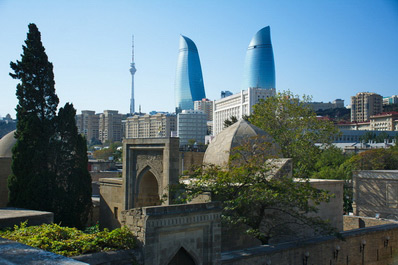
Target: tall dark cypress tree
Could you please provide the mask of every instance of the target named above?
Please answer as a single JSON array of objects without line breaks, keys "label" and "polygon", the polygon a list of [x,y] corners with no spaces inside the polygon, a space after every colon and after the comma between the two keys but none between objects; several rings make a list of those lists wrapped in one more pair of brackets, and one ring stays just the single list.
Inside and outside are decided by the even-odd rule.
[{"label": "tall dark cypress tree", "polygon": [[89,213],[91,209],[91,177],[89,173],[87,165],[88,161],[86,140],[78,133],[75,119],[76,111],[71,104],[67,103],[64,107],[60,109],[57,117],[55,138],[54,145],[56,153],[54,155],[53,171],[56,176],[56,185],[57,194],[53,201],[55,203],[53,209],[55,213],[55,221],[67,226],[73,226],[81,228],[85,225]]},{"label": "tall dark cypress tree", "polygon": [[71,103],[60,109],[57,117],[56,112],[59,100],[55,92],[55,84],[52,64],[48,60],[45,50],[41,42],[41,36],[35,24],[30,24],[23,52],[21,61],[11,62],[11,67],[15,72],[9,74],[15,79],[20,79],[16,92],[19,102],[17,106],[17,129],[15,134],[17,141],[13,149],[12,173],[8,180],[9,190],[9,205],[12,206],[53,212],[55,222],[70,226],[83,227],[91,208],[91,178],[87,168],[87,152],[85,139],[78,134],[75,119],[76,112]]},{"label": "tall dark cypress tree", "polygon": [[15,136],[17,140],[13,150],[12,174],[9,178],[9,206],[22,207],[32,209],[51,210],[50,200],[54,190],[52,189],[55,179],[49,167],[51,148],[50,143],[55,131],[55,124],[56,112],[59,100],[55,92],[55,86],[53,70],[53,65],[49,61],[41,41],[41,36],[39,31],[35,24],[29,24],[29,29],[21,57],[21,61],[11,62],[10,66],[14,72],[9,74],[15,79],[21,80],[17,87],[16,94],[19,102],[16,108],[18,121]]}]

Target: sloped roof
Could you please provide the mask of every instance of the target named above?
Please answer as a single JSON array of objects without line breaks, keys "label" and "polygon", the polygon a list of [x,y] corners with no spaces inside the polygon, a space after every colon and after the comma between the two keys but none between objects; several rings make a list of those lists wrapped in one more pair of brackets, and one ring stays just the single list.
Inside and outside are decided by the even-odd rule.
[{"label": "sloped roof", "polygon": [[[209,145],[205,153],[203,161],[204,164],[212,164],[221,166],[225,166],[228,163],[231,151],[236,147],[240,146],[244,143],[248,141],[253,141],[253,145],[258,141],[264,141],[272,143],[272,146],[268,152],[269,155],[278,155],[280,152],[280,148],[277,144],[273,143],[273,139],[270,135],[261,129],[242,119],[237,122],[229,127],[220,132],[213,140]],[[263,136],[260,138],[254,138],[257,136]]]}]

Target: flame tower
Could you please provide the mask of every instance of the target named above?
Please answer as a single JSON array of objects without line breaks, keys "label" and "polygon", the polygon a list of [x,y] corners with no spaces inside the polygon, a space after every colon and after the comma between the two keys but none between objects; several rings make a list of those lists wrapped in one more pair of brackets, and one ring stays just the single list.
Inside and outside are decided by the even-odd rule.
[{"label": "flame tower", "polygon": [[176,108],[177,112],[184,110],[194,109],[194,101],[201,100],[206,97],[204,88],[204,84],[199,56],[197,48],[195,44],[192,40],[187,37],[181,35],[180,40],[178,60],[177,67],[175,83],[175,90]]},{"label": "flame tower", "polygon": [[270,33],[270,28],[271,27],[267,26],[258,31],[252,39],[247,50],[244,68],[244,78],[242,86],[243,90],[254,87],[254,88],[269,89],[275,89],[275,68],[273,52]]},{"label": "flame tower", "polygon": [[130,109],[130,114],[133,114],[135,111],[134,91],[134,76],[136,72],[136,69],[134,59],[134,34],[132,37],[132,61],[131,65],[130,72],[132,76],[132,83],[131,92]]}]

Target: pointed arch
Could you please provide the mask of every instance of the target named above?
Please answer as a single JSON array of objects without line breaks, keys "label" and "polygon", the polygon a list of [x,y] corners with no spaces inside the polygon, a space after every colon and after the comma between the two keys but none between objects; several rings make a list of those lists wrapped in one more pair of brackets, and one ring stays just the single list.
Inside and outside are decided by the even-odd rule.
[{"label": "pointed arch", "polygon": [[194,258],[184,247],[180,247],[179,250],[178,250],[167,264],[168,265],[195,265],[197,264]]},{"label": "pointed arch", "polygon": [[146,166],[140,173],[137,180],[136,191],[137,196],[136,203],[135,207],[142,207],[160,205],[161,203],[159,189],[159,184],[158,180],[151,170],[151,166]]}]

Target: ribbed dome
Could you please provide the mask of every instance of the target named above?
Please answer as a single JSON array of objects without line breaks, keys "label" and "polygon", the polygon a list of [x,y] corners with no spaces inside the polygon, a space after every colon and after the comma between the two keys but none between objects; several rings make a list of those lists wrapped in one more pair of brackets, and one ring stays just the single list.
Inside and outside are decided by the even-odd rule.
[{"label": "ribbed dome", "polygon": [[12,156],[12,149],[16,142],[16,140],[14,136],[15,130],[6,135],[2,138],[0,140],[0,157],[7,157],[11,158]]},{"label": "ribbed dome", "polygon": [[[261,129],[242,119],[237,122],[229,127],[220,132],[213,140],[209,145],[205,153],[203,161],[204,164],[212,164],[221,166],[225,166],[228,163],[231,151],[236,147],[241,146],[241,145],[250,141],[254,144],[259,141],[264,141],[272,143],[271,149],[267,150],[267,154],[270,155],[277,156],[280,152],[280,147],[274,142],[272,137],[267,133]],[[260,138],[254,138],[257,136],[263,136]]]}]

